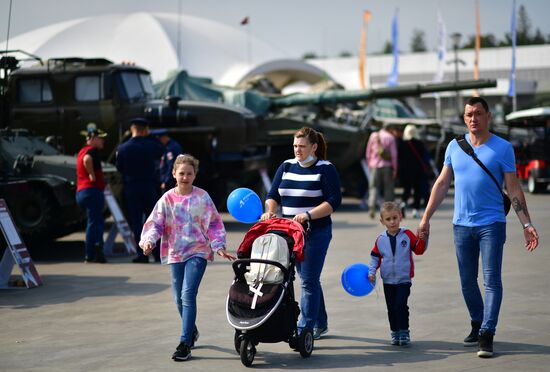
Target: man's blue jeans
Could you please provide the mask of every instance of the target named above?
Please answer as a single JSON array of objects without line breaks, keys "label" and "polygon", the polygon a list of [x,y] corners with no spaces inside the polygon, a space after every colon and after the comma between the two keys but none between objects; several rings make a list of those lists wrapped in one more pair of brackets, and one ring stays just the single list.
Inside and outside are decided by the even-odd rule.
[{"label": "man's blue jeans", "polygon": [[328,226],[312,229],[306,238],[306,242],[304,248],[304,261],[297,264],[297,269],[301,279],[301,298],[300,305],[302,314],[297,327],[301,329],[326,328],[328,322],[323,293],[320,281],[320,277],[332,235],[332,224]]},{"label": "man's blue jeans", "polygon": [[[503,249],[506,238],[506,224],[502,222],[496,222],[490,225],[474,227],[469,227],[454,225],[454,238],[462,291],[472,321],[481,322],[481,331],[495,334],[503,292],[501,276]],[[485,291],[485,307],[478,283],[478,269],[480,252],[481,257]]]},{"label": "man's blue jeans", "polygon": [[184,262],[178,263],[170,264],[173,296],[182,320],[182,331],[180,341],[190,346],[192,341],[192,335],[195,325],[197,309],[196,304],[196,298],[199,286],[206,268],[207,262],[204,258],[198,257],[192,257]]},{"label": "man's blue jeans", "polygon": [[103,247],[104,219],[103,214],[104,203],[105,199],[103,191],[96,187],[92,187],[81,190],[75,194],[77,203],[82,210],[86,212],[87,220],[86,234],[85,253],[87,259],[95,259],[95,246]]}]

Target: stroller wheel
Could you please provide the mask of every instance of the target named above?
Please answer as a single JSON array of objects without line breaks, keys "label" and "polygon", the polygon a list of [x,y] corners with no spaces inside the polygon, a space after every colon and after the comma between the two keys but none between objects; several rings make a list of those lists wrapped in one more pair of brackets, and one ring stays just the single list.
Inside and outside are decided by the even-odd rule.
[{"label": "stroller wheel", "polygon": [[237,353],[240,354],[241,343],[242,339],[241,332],[237,330],[235,330],[234,339],[234,346]]},{"label": "stroller wheel", "polygon": [[248,367],[252,365],[256,353],[256,349],[252,341],[247,337],[243,337],[241,342],[240,345],[240,353],[241,361],[244,365]]},{"label": "stroller wheel", "polygon": [[311,330],[309,329],[303,329],[298,338],[298,350],[303,358],[308,358],[312,354],[314,343],[313,335]]}]

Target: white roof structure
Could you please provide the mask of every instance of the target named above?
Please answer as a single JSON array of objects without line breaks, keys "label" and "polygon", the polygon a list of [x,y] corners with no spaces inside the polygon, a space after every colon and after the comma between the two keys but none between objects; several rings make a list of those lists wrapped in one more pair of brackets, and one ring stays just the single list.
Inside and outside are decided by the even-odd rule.
[{"label": "white roof structure", "polygon": [[[518,93],[529,92],[546,87],[550,81],[550,45],[519,46],[516,50],[516,88]],[[509,79],[512,57],[512,47],[502,47],[500,48],[481,48],[480,53],[479,64],[480,78],[487,79],[497,79],[498,87],[484,90],[485,94],[496,95],[505,95],[508,90]],[[428,52],[424,53],[404,53],[399,55],[399,84],[416,83],[424,83],[433,81],[438,67],[437,52]],[[331,76],[348,89],[359,89],[359,65],[357,57],[307,60],[312,64],[327,71]],[[391,54],[367,56],[365,77],[370,83],[368,88],[374,88],[384,86],[391,71],[393,62]],[[457,57],[466,63],[459,66],[459,74],[460,80],[473,80],[473,70],[475,53],[473,49],[460,49]],[[448,50],[444,67],[444,81],[454,81],[454,63],[446,63],[454,59],[454,52]]]},{"label": "white roof structure", "polygon": [[[56,57],[79,57],[90,58],[101,57],[109,59],[117,63],[130,61],[151,71],[153,80],[158,81],[164,79],[168,72],[178,68],[187,70],[191,75],[209,77],[218,83],[231,85],[235,84],[252,69],[263,63],[284,57],[283,53],[251,35],[247,34],[243,28],[233,28],[223,24],[202,18],[184,15],[180,16],[166,13],[115,14],[84,18],[58,23],[19,35],[10,39],[9,49],[21,49],[45,59]],[[180,40],[181,60],[178,63],[178,38]],[[5,50],[6,42],[0,42],[0,48]]]}]

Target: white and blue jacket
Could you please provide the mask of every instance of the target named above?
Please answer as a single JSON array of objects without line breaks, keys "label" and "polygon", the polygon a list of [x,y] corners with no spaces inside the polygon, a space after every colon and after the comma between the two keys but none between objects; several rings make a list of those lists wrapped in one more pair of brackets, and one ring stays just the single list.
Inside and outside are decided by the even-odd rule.
[{"label": "white and blue jacket", "polygon": [[419,255],[423,254],[427,248],[427,244],[424,240],[417,238],[415,234],[410,230],[401,228],[395,236],[392,236],[386,231],[378,236],[371,253],[371,261],[369,265],[369,275],[375,275],[378,268],[380,268],[380,275],[385,284],[396,284],[409,283],[414,276],[414,263],[412,253]]}]

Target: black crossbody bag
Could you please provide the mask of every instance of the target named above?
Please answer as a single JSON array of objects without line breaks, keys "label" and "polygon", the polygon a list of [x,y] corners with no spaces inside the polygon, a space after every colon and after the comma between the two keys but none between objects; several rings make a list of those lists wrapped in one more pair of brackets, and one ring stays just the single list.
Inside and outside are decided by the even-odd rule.
[{"label": "black crossbody bag", "polygon": [[498,189],[502,195],[503,199],[504,208],[505,216],[510,212],[511,202],[508,196],[501,188],[498,182],[494,176],[484,164],[479,160],[470,144],[466,141],[464,135],[460,135],[456,137],[456,140],[461,149],[467,154],[472,157],[475,162],[489,175],[494,182]]}]

